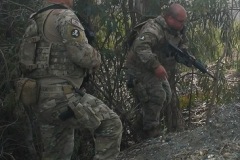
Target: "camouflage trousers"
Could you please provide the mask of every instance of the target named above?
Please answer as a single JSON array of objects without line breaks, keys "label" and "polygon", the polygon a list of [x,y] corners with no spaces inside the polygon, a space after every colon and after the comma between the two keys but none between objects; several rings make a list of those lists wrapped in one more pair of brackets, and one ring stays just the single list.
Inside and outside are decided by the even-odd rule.
[{"label": "camouflage trousers", "polygon": [[[74,145],[74,129],[81,128],[87,128],[91,132],[94,139],[95,145],[95,153],[94,160],[111,160],[115,158],[120,151],[120,146],[122,134],[122,124],[118,116],[100,100],[93,96],[89,94],[80,95],[72,90],[71,85],[67,84],[59,84],[45,85],[41,84],[39,98],[39,102],[35,110],[38,119],[41,135],[41,139],[43,146],[42,160],[70,160],[73,151]],[[60,120],[58,116],[63,112],[67,110],[67,108],[70,104],[77,108],[74,113],[75,116],[68,119],[64,121]]]},{"label": "camouflage trousers", "polygon": [[170,86],[167,80],[163,81],[160,80],[150,73],[146,73],[148,74],[141,74],[141,78],[137,79],[135,84],[134,87],[134,91],[137,98],[140,102],[142,111],[143,129],[145,131],[151,130],[158,127],[160,122],[160,112],[162,111],[164,102],[165,102],[169,103],[171,99],[171,91]]}]

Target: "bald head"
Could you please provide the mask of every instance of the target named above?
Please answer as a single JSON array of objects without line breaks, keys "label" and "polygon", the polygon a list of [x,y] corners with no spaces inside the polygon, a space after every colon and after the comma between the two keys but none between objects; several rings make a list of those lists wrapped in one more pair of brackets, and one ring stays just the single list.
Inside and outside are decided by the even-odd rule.
[{"label": "bald head", "polygon": [[73,0],[45,0],[48,2],[53,3],[66,5],[68,7],[72,8],[73,6]]},{"label": "bald head", "polygon": [[164,17],[166,22],[170,28],[177,30],[181,30],[182,29],[187,18],[187,13],[185,9],[182,5],[175,3],[174,3],[170,5],[168,9],[165,13]]},{"label": "bald head", "polygon": [[185,8],[179,4],[173,3],[175,4],[170,5],[170,7],[169,7],[167,12],[165,13],[174,17],[176,17],[180,15],[186,18],[187,16],[187,14]]}]

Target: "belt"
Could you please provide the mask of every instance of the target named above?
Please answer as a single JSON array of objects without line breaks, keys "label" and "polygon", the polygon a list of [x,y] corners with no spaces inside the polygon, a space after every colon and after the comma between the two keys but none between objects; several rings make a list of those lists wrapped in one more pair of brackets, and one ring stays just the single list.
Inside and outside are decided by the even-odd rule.
[{"label": "belt", "polygon": [[72,85],[41,85],[41,91],[44,92],[60,92],[58,91],[62,92],[61,91],[65,94],[69,94],[74,92],[74,89]]}]

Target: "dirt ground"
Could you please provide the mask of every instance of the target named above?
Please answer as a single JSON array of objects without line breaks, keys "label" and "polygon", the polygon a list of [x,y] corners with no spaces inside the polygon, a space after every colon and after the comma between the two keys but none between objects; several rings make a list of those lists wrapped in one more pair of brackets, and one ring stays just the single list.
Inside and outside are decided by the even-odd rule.
[{"label": "dirt ground", "polygon": [[227,105],[219,106],[213,109],[212,115],[209,121],[209,125],[205,125],[194,129],[181,132],[177,133],[168,134],[167,136],[147,140],[141,143],[135,145],[126,150],[121,152],[117,159],[118,160],[240,160],[240,103],[236,103]]}]

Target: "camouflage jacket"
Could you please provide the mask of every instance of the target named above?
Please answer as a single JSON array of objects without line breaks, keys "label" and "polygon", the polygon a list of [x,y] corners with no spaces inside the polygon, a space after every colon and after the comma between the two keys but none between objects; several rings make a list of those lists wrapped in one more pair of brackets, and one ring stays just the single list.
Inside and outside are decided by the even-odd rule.
[{"label": "camouflage jacket", "polygon": [[[81,23],[75,14],[71,9],[66,8],[64,9],[49,9],[43,12],[33,14],[31,17],[37,22],[38,32],[40,39],[37,44],[35,59],[36,69],[27,74],[26,77],[35,78],[46,78],[52,77],[67,80],[72,83],[76,87],[80,87],[81,84],[85,75],[86,69],[92,69],[100,65],[101,61],[101,56],[92,46],[88,44],[88,41],[84,32],[84,29]],[[25,37],[28,33],[28,29],[25,33]]]},{"label": "camouflage jacket", "polygon": [[185,36],[183,33],[172,30],[168,27],[163,17],[159,16],[154,19],[150,19],[142,24],[136,25],[135,29],[138,33],[130,48],[127,59],[126,64],[127,68],[132,69],[135,74],[141,74],[145,72],[153,72],[156,67],[160,64],[164,66],[168,65],[168,61],[173,61],[174,59],[168,47],[167,41],[170,41],[177,46],[181,48],[186,48],[185,43]]}]

